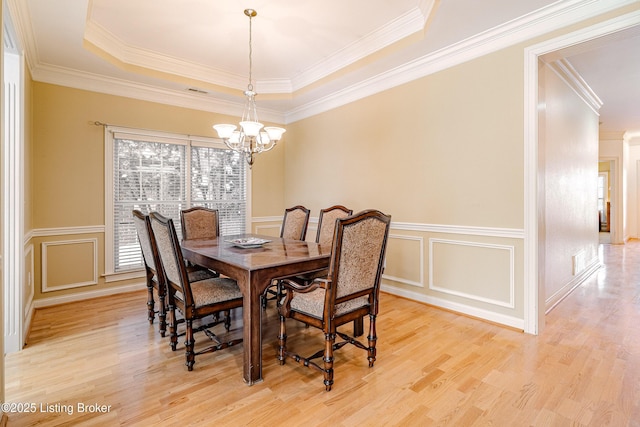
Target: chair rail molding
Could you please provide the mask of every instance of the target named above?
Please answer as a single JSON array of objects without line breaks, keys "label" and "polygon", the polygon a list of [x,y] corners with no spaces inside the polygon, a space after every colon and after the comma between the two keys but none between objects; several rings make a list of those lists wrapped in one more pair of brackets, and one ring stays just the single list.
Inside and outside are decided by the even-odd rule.
[{"label": "chair rail molding", "polygon": [[[426,223],[392,222],[390,228],[394,230],[425,232],[432,232],[448,234],[457,234],[481,236],[509,238],[518,239],[524,239],[526,231],[522,228],[507,228],[460,225],[432,224]],[[252,218],[252,223],[282,222],[282,216],[269,216],[265,217],[256,217]],[[317,224],[319,217],[310,217],[309,224]]]},{"label": "chair rail molding", "polygon": [[96,225],[92,226],[61,227],[33,229],[29,234],[30,238],[37,237],[59,236],[66,235],[86,234],[101,233],[105,232],[105,225]]}]

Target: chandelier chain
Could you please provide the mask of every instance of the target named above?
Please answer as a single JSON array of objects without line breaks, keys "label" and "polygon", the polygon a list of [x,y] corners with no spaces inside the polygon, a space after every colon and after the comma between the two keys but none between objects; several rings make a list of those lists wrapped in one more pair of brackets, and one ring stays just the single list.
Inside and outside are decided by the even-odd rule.
[{"label": "chandelier chain", "polygon": [[248,89],[252,91],[253,90],[252,79],[252,17],[253,16],[249,15],[249,76]]}]

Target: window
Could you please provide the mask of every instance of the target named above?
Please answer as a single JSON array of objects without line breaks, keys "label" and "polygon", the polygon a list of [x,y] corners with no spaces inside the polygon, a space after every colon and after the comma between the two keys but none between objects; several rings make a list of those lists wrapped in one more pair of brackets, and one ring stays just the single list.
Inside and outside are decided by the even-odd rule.
[{"label": "window", "polygon": [[245,159],[238,153],[228,150],[203,146],[193,146],[191,150],[191,165],[190,196],[191,206],[204,206],[218,210],[220,217],[220,231],[222,235],[228,235],[244,233],[246,229],[247,206],[246,187],[247,168]]},{"label": "window", "polygon": [[180,238],[180,210],[195,206],[204,206],[219,210],[221,235],[245,233],[248,215],[247,180],[248,169],[243,157],[211,139],[147,132],[137,132],[106,127],[106,151],[105,155],[107,176],[105,180],[106,208],[106,258],[105,269],[107,274],[125,272],[139,269],[144,265],[131,213],[134,208],[146,213],[156,211],[173,219]]}]

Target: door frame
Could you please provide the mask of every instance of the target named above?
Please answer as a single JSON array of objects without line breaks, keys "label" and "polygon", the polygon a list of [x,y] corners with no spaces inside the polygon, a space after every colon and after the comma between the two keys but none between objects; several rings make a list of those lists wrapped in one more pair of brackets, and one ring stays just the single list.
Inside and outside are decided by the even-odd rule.
[{"label": "door frame", "polygon": [[3,214],[1,223],[2,231],[2,282],[4,319],[3,332],[4,338],[3,349],[5,354],[22,350],[24,343],[24,228],[24,66],[23,54],[17,40],[16,33],[4,2],[3,3],[3,41],[2,45],[3,65],[3,89],[2,98],[3,118],[2,143],[0,149],[2,153],[2,176],[3,183],[2,206]]},{"label": "door frame", "polygon": [[524,229],[525,233],[524,244],[524,332],[536,335],[540,333],[544,326],[545,311],[544,272],[544,245],[540,243],[540,231],[544,229],[544,186],[539,184],[544,183],[544,159],[539,150],[539,111],[538,102],[539,78],[538,71],[539,57],[559,50],[635,27],[640,25],[640,11],[636,11],[542,42],[524,49],[524,96],[525,100],[524,111]]}]

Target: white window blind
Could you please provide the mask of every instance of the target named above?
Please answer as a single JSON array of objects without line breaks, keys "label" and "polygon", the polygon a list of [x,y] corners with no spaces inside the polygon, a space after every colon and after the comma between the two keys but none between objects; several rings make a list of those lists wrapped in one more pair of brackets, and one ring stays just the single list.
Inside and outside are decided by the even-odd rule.
[{"label": "white window blind", "polygon": [[113,273],[142,268],[143,262],[131,211],[137,209],[145,213],[156,211],[173,219],[180,238],[180,210],[194,206],[205,206],[219,210],[221,235],[244,233],[247,214],[247,173],[245,163],[237,153],[205,143],[179,138],[154,135],[141,135],[113,132],[113,198],[112,202],[113,224]]},{"label": "white window blind", "polygon": [[247,209],[246,184],[246,161],[236,152],[208,147],[200,147],[194,146],[191,150],[191,179],[190,198],[192,206],[205,206],[219,211],[220,231],[221,235],[228,235],[244,233],[245,229]]}]

